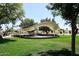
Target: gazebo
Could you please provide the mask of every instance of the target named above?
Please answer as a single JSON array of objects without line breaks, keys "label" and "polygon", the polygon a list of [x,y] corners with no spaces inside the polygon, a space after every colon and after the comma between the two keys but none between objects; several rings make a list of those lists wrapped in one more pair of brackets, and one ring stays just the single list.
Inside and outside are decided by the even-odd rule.
[{"label": "gazebo", "polygon": [[[49,31],[50,35],[52,32],[54,34],[59,32],[59,30],[58,32],[59,28],[56,28],[55,24],[50,21],[46,21],[38,24],[34,24],[34,25],[27,28],[23,28],[22,31],[25,31],[29,33],[30,34],[35,34],[40,32],[39,28],[42,27],[46,27],[50,28],[50,33]],[[41,31],[41,33],[42,33],[42,32]]]}]

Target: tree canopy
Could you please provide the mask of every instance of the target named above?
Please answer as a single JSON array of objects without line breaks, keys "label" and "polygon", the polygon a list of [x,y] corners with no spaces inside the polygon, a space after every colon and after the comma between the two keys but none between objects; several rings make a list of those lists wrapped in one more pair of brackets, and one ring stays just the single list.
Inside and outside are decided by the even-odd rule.
[{"label": "tree canopy", "polygon": [[34,20],[32,19],[27,18],[25,19],[21,22],[20,27],[25,28],[26,28],[35,24]]},{"label": "tree canopy", "polygon": [[78,16],[79,12],[79,4],[74,3],[68,4],[70,3],[64,3],[66,4],[62,3],[53,4],[55,3],[50,3],[49,5],[48,3],[47,9],[51,11],[53,15],[57,16],[58,15],[62,15],[62,19],[63,18],[66,20],[70,21],[77,18],[79,15]]},{"label": "tree canopy", "polygon": [[[22,6],[22,4],[18,3],[0,3],[0,26],[2,24],[6,24],[10,23],[14,24],[16,19],[22,20],[22,19],[24,16],[24,12]],[[2,39],[1,35],[0,38],[1,39]]]},{"label": "tree canopy", "polygon": [[77,3],[51,3],[47,5],[47,9],[51,11],[51,12],[54,16],[61,15],[63,19],[67,20],[67,22],[71,24],[72,30],[72,48],[71,46],[72,50],[72,55],[75,55],[75,39],[77,31],[78,30],[76,26],[77,19],[79,16],[79,4]]},{"label": "tree canopy", "polygon": [[47,21],[51,21],[51,19],[50,18],[47,18],[39,20],[42,22],[40,23]]},{"label": "tree canopy", "polygon": [[15,20],[18,19],[22,19],[24,16],[24,12],[22,6],[22,4],[18,3],[0,3],[0,24],[7,24],[5,23],[13,22],[13,24]]}]

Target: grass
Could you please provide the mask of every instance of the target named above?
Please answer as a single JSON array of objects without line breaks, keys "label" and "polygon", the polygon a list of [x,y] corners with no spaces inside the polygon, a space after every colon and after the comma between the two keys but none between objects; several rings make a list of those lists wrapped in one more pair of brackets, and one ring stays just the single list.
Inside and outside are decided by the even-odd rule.
[{"label": "grass", "polygon": [[[17,38],[6,39],[0,42],[0,56],[25,56],[30,54],[37,55],[38,52],[50,50],[59,50],[63,48],[71,49],[71,37],[69,36],[61,36],[57,38],[45,39],[31,39]],[[79,36],[77,36],[76,39],[76,53],[78,53],[79,55]]]}]

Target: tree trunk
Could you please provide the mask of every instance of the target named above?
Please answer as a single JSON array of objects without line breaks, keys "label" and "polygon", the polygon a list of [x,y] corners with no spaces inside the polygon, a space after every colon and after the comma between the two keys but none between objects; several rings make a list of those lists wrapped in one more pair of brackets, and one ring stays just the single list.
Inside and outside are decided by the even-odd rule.
[{"label": "tree trunk", "polygon": [[72,28],[72,44],[71,42],[72,47],[71,45],[72,53],[71,53],[74,57],[75,53],[75,42],[76,38],[75,40],[76,34],[76,21],[72,20],[72,24],[71,22]]},{"label": "tree trunk", "polygon": [[0,40],[2,40],[3,39],[1,35],[0,36]]}]

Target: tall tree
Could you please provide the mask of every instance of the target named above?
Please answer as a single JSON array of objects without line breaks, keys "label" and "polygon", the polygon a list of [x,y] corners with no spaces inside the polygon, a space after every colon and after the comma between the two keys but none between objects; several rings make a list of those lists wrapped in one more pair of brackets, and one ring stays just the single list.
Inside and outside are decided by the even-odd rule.
[{"label": "tall tree", "polygon": [[18,3],[0,3],[0,26],[2,24],[6,24],[12,22],[13,22],[17,19],[23,20],[22,19],[24,16],[24,12],[22,6],[22,4]]},{"label": "tall tree", "polygon": [[79,12],[79,4],[73,3],[53,3],[55,4],[51,3],[47,5],[47,9],[51,11],[53,15],[54,12],[54,15],[62,15],[62,18],[66,20],[71,24],[72,30],[72,46],[71,47],[72,51],[72,55],[75,55],[75,39],[77,31],[76,22],[77,18],[79,15],[78,16]]},{"label": "tall tree", "polygon": [[24,28],[34,25],[35,23],[33,19],[25,18],[27,19],[25,19],[21,22],[20,27]]}]

